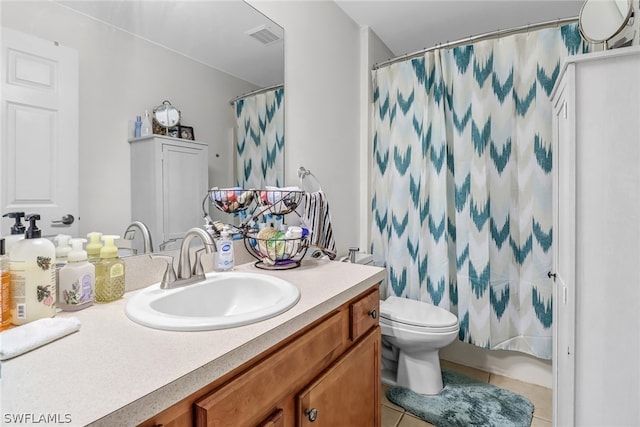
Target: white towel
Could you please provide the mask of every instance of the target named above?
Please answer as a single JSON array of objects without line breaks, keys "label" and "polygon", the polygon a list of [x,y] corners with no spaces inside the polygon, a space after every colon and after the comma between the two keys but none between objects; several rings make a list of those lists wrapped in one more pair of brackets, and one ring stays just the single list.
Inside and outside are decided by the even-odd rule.
[{"label": "white towel", "polygon": [[80,329],[81,323],[76,317],[59,317],[57,318],[47,318],[41,319],[4,331],[0,335],[0,360],[4,360],[12,358],[49,343],[63,337]]},{"label": "white towel", "polygon": [[301,219],[310,230],[310,243],[324,251],[332,261],[336,256],[336,247],[333,235],[329,207],[324,193],[321,189],[320,191],[305,194],[305,208],[303,217]]}]

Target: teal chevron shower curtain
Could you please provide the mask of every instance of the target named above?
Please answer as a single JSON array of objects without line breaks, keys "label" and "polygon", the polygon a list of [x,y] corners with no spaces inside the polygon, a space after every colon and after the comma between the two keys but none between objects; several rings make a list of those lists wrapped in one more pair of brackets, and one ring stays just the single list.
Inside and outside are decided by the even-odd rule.
[{"label": "teal chevron shower curtain", "polygon": [[417,58],[393,64],[374,71],[373,163],[371,208],[373,214],[371,250],[376,260],[387,266],[388,294],[424,301],[446,308],[458,316],[460,323],[460,340],[490,349],[518,350],[546,359],[551,358],[552,290],[547,274],[552,264],[551,148],[552,128],[552,110],[550,95],[564,57],[586,50],[575,24],[499,38],[451,49],[430,51]]},{"label": "teal chevron shower curtain", "polygon": [[267,186],[282,186],[284,177],[284,160],[283,156],[284,144],[284,89],[283,86],[239,99],[234,102],[234,111],[236,119],[236,180],[238,186],[249,189],[253,188],[258,189]]}]

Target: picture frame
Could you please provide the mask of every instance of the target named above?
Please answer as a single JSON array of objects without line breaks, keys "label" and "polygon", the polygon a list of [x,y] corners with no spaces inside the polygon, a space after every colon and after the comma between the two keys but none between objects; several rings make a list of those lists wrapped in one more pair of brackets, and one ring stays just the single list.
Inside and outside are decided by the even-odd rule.
[{"label": "picture frame", "polygon": [[180,125],[178,128],[178,137],[182,139],[193,140],[191,141],[195,140],[193,127]]}]

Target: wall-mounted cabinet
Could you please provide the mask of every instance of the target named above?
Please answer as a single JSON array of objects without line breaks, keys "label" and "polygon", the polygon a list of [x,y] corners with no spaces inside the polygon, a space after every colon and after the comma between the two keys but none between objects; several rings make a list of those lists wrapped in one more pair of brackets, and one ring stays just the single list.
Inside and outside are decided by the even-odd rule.
[{"label": "wall-mounted cabinet", "polygon": [[554,282],[553,417],[555,426],[588,425],[627,426],[640,424],[640,299],[640,138],[640,48],[625,48],[600,53],[575,56],[569,60],[557,83],[553,97],[554,113],[553,169],[554,173]]},{"label": "wall-mounted cabinet", "polygon": [[182,238],[187,230],[203,224],[202,202],[208,191],[208,147],[206,143],[155,135],[149,137],[139,138],[130,140],[131,158],[132,219],[144,222],[150,228],[155,250],[163,243]]}]

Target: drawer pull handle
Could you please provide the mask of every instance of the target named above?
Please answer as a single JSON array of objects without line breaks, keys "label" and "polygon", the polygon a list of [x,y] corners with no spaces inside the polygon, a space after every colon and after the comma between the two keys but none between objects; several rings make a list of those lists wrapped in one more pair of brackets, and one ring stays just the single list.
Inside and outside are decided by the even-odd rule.
[{"label": "drawer pull handle", "polygon": [[317,409],[315,408],[311,408],[313,409],[305,409],[305,414],[310,422],[314,422],[317,418]]},{"label": "drawer pull handle", "polygon": [[373,309],[374,310],[369,311],[368,314],[371,318],[376,319],[378,315],[377,310]]}]

